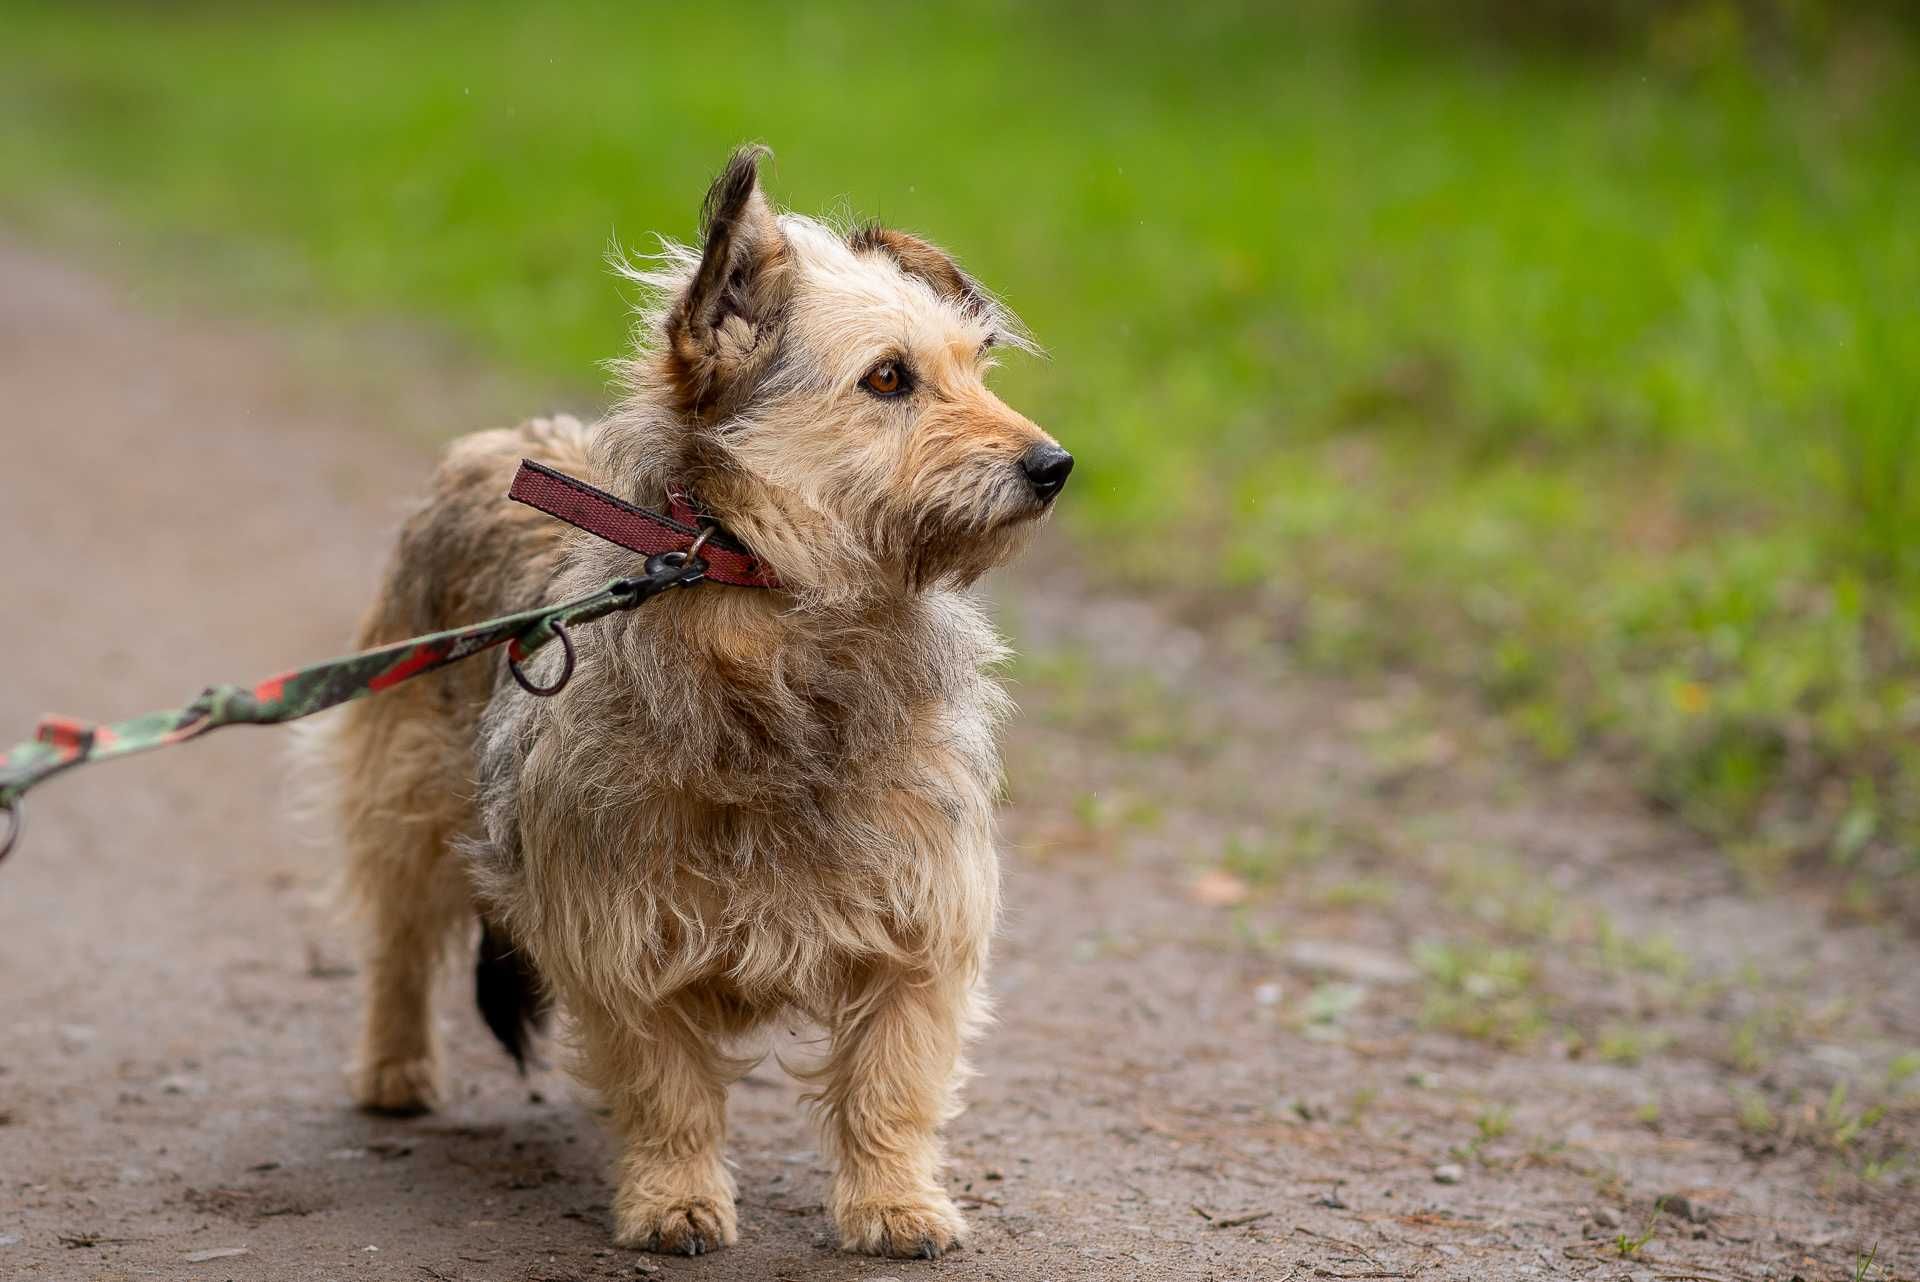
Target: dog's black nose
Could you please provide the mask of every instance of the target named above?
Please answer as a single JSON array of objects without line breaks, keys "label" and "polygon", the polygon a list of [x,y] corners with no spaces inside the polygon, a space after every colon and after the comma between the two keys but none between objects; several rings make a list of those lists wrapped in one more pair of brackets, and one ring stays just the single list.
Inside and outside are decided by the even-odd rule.
[{"label": "dog's black nose", "polygon": [[1073,456],[1057,445],[1044,442],[1029,449],[1020,459],[1020,466],[1037,496],[1044,501],[1053,498],[1064,486],[1074,464]]}]

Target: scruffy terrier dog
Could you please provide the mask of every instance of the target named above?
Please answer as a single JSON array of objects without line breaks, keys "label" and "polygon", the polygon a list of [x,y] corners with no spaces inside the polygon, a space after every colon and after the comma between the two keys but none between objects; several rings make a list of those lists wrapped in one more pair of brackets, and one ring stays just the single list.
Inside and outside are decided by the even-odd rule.
[{"label": "scruffy terrier dog", "polygon": [[[984,1018],[983,978],[999,895],[992,815],[998,776],[995,731],[1009,705],[990,674],[1003,648],[965,588],[1018,550],[1063,486],[1072,457],[984,385],[994,346],[1022,343],[1017,323],[938,247],[881,226],[846,234],[770,207],[758,184],[759,149],[737,152],[706,196],[700,251],[672,247],[634,276],[655,298],[623,373],[628,395],[596,428],[558,417],[457,440],[410,521],[358,638],[365,647],[581,594],[641,569],[639,556],[506,501],[514,466],[526,455],[656,510],[679,487],[778,576],[778,589],[685,589],[581,629],[577,673],[556,698],[529,698],[494,665],[466,664],[348,708],[326,733],[349,849],[349,886],[368,923],[366,1023],[354,1084],[364,1108],[405,1113],[433,1107],[443,1076],[429,1003],[438,961],[480,919],[479,999],[489,1023],[518,1058],[550,999],[568,1012],[580,1077],[602,1094],[623,1144],[612,1211],[621,1244],[693,1255],[736,1241],[735,1186],[723,1156],[725,1091],[746,1068],[736,1043],[758,1025],[797,1010],[828,1033],[814,1093],[837,1168],[830,1205],[847,1250],[930,1258],[960,1243],[966,1224],[942,1187],[940,1127],[955,1111],[963,1048]],[[530,665],[535,681],[556,676],[560,646],[547,646]]]}]

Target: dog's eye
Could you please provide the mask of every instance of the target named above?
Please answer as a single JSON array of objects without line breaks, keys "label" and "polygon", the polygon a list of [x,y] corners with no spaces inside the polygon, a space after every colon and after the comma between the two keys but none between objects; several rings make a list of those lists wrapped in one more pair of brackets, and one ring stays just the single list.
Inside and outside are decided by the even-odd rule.
[{"label": "dog's eye", "polygon": [[863,388],[877,396],[888,397],[897,395],[904,391],[908,384],[907,372],[897,361],[887,360],[877,365],[865,375],[862,381]]}]

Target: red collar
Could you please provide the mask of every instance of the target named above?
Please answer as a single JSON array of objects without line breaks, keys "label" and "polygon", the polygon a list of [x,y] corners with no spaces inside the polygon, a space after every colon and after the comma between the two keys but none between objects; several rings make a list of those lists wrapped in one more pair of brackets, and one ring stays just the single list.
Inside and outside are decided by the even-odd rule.
[{"label": "red collar", "polygon": [[[529,459],[523,459],[507,496],[615,544],[649,557],[691,548],[703,525],[715,524],[681,488],[670,488],[667,515],[640,507]],[[761,561],[723,531],[715,528],[699,553],[707,565],[706,580],[742,587],[780,588],[780,581]]]}]

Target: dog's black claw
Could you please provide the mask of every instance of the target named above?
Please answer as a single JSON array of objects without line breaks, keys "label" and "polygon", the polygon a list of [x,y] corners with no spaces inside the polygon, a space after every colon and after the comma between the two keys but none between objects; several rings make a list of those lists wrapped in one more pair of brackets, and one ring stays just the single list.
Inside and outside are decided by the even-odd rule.
[{"label": "dog's black claw", "polygon": [[696,1233],[679,1240],[676,1244],[668,1246],[669,1239],[656,1231],[638,1246],[639,1250],[655,1254],[680,1255],[695,1257],[717,1250],[719,1246],[717,1239],[710,1240],[704,1234]]},{"label": "dog's black claw", "polygon": [[938,1244],[931,1239],[922,1239],[917,1254],[918,1258],[930,1260],[940,1258],[942,1251]]}]

